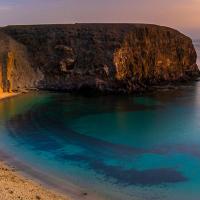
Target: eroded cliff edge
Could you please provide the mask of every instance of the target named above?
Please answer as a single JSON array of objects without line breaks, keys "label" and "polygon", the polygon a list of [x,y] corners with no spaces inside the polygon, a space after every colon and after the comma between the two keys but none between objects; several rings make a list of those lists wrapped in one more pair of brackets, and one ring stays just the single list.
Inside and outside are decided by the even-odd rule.
[{"label": "eroded cliff edge", "polygon": [[79,90],[93,90],[109,92],[121,92],[128,93],[145,90],[153,85],[157,85],[184,80],[191,80],[195,78],[200,74],[196,64],[197,56],[191,39],[177,31],[170,28],[153,25],[135,24],[73,24],[71,25],[48,25],[26,26],[10,26],[0,29],[0,76],[1,90],[6,91],[35,88],[72,91]]}]

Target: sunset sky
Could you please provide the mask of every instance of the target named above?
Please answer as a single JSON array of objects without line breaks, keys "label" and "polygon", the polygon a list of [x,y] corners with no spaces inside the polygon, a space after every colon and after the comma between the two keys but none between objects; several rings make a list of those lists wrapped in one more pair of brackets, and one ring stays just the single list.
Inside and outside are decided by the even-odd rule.
[{"label": "sunset sky", "polygon": [[2,26],[10,24],[30,24],[53,23],[98,22],[117,22],[124,23],[122,22],[133,23],[152,23],[174,27],[195,38],[200,38],[200,0],[0,0],[0,25]]}]

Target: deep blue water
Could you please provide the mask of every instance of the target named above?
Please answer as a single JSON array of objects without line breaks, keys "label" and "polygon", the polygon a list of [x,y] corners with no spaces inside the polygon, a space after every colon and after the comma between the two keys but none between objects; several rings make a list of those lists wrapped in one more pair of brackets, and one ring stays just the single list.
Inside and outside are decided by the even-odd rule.
[{"label": "deep blue water", "polygon": [[17,160],[31,167],[44,173],[44,180],[47,173],[56,182],[62,181],[62,186],[71,184],[79,189],[87,194],[83,199],[89,199],[91,194],[97,195],[99,199],[120,200],[138,199],[143,200],[200,200],[200,84],[199,82],[171,91],[167,91],[149,95],[136,97],[132,96],[82,96],[67,94],[45,93],[32,93],[5,100],[0,102],[0,148]]}]

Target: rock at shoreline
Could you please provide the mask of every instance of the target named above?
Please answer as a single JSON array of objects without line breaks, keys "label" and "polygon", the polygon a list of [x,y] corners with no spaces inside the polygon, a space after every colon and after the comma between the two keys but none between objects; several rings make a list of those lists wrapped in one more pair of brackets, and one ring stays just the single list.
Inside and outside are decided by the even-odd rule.
[{"label": "rock at shoreline", "polygon": [[177,31],[170,28],[155,25],[133,24],[75,24],[73,25],[48,25],[26,26],[10,26],[0,29],[0,70],[2,73],[0,75],[0,89],[3,91],[9,91],[34,88],[44,89],[74,91],[80,90],[87,91],[103,91],[101,92],[129,93],[146,90],[153,85],[161,85],[179,81],[191,80],[199,76],[199,71],[196,64],[197,56],[191,39]]}]

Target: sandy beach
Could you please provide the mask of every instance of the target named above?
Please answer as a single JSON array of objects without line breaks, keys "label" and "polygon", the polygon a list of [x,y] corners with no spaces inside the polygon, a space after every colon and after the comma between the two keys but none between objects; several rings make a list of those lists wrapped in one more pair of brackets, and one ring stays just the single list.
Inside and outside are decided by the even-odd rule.
[{"label": "sandy beach", "polygon": [[69,200],[69,198],[62,197],[61,195],[55,193],[50,191],[39,184],[24,177],[18,174],[15,170],[11,168],[6,165],[1,160],[0,163],[0,199],[3,200],[18,200],[16,199],[23,200]]},{"label": "sandy beach", "polygon": [[[15,170],[7,165],[2,161],[0,161],[0,200],[18,200],[16,199],[23,200],[68,200],[71,198],[64,197],[59,194],[55,192],[51,191],[40,184],[33,181],[25,177],[24,177]],[[13,97],[20,94],[21,93],[1,93],[0,96],[0,100],[7,98]]]},{"label": "sandy beach", "polygon": [[21,93],[11,93],[5,92],[7,93],[0,93],[0,100],[12,97],[19,95]]}]

